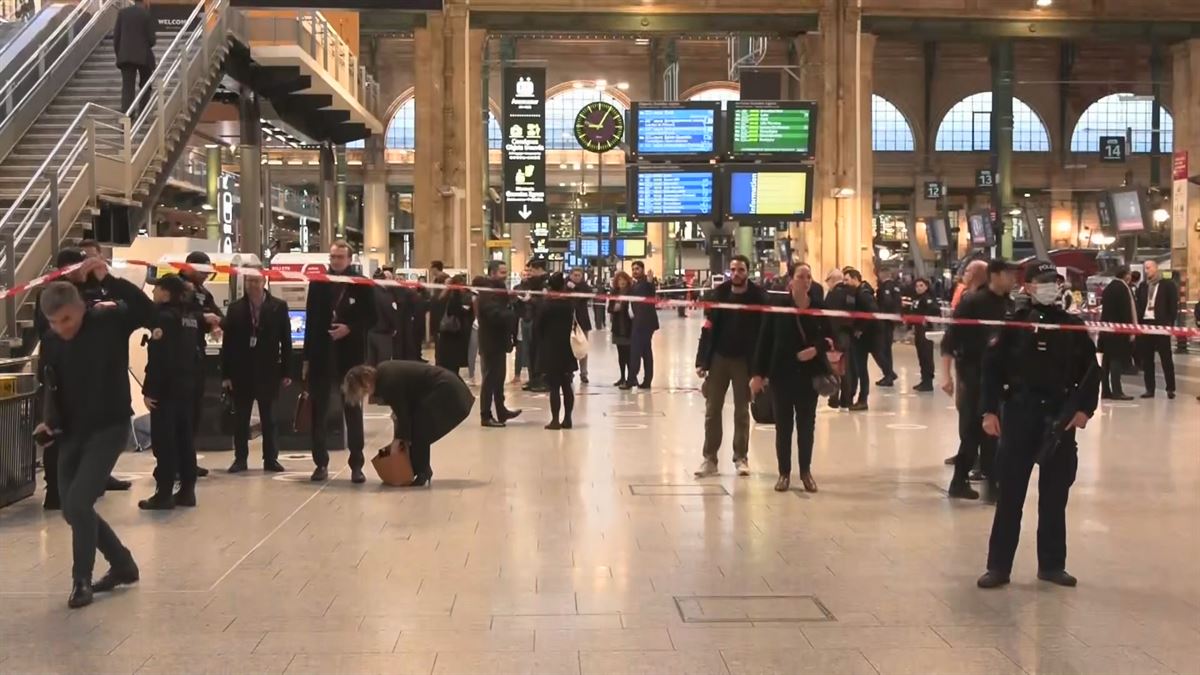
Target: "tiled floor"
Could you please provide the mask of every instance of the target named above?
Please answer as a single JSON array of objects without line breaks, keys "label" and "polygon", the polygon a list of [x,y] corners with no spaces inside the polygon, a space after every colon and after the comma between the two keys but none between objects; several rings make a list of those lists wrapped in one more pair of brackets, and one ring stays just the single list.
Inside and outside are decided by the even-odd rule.
[{"label": "tiled floor", "polygon": [[[973,586],[983,564],[991,510],[982,504],[950,503],[938,490],[949,478],[942,461],[956,446],[954,413],[943,394],[914,396],[912,347],[897,345],[904,386],[874,393],[869,413],[820,411],[815,466],[820,494],[775,494],[772,432],[756,428],[752,440],[753,477],[735,478],[724,449],[722,475],[695,491],[703,406],[691,365],[698,322],[666,318],[658,342],[660,375],[651,394],[619,393],[613,386],[616,358],[601,336],[593,336],[593,384],[582,388],[575,431],[545,432],[546,398],[512,394],[527,413],[507,430],[482,430],[474,418],[435,448],[433,489],[410,491],[351,485],[344,470],[326,485],[309,484],[306,456],[284,458],[292,472],[272,479],[256,471],[234,477],[217,470],[200,485],[200,508],[157,514],[140,513],[134,503],[149,490],[150,457],[127,454],[118,469],[136,480],[133,494],[108,494],[99,505],[140,561],[143,581],[79,611],[65,609],[70,561],[68,528],[34,498],[0,511],[0,672],[138,673],[641,674],[1114,673],[1200,673],[1200,405],[1189,397],[1107,406],[1081,438],[1081,463],[1069,510],[1070,569],[1082,579],[1077,590],[1046,586],[1035,581],[1035,511],[1031,502],[1012,587],[984,593]],[[745,604],[693,596],[814,596],[831,616],[779,600]],[[748,606],[807,621],[736,621]],[[684,622],[681,605],[690,618],[707,606],[721,623]],[[214,470],[228,465],[229,454],[211,452],[202,462]],[[371,421],[372,448],[385,441],[385,421]]]}]

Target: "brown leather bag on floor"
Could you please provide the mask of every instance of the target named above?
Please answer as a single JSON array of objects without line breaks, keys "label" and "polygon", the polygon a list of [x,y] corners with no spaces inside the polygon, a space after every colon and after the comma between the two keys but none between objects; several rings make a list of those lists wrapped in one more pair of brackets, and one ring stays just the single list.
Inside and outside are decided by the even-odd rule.
[{"label": "brown leather bag on floor", "polygon": [[372,460],[372,464],[377,474],[383,483],[390,486],[401,487],[409,486],[415,478],[408,449],[406,444],[401,443],[398,451],[392,452],[390,446],[381,447]]}]

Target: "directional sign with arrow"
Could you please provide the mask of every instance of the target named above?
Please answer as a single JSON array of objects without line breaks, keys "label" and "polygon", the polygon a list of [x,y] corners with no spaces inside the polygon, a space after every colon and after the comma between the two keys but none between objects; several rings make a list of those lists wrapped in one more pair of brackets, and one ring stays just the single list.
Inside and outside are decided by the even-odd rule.
[{"label": "directional sign with arrow", "polygon": [[512,223],[546,222],[548,218],[546,202],[545,123],[545,68],[510,67],[504,69],[503,78],[504,105],[503,142],[504,207],[505,221]]}]

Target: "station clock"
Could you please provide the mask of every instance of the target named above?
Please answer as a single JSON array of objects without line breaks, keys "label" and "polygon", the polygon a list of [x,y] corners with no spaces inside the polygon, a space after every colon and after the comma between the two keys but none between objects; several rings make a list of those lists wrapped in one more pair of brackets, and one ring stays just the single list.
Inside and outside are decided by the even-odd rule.
[{"label": "station clock", "polygon": [[603,154],[617,147],[623,139],[625,130],[624,116],[617,107],[607,102],[597,101],[586,104],[575,116],[574,135],[579,146],[585,150],[599,154]]}]

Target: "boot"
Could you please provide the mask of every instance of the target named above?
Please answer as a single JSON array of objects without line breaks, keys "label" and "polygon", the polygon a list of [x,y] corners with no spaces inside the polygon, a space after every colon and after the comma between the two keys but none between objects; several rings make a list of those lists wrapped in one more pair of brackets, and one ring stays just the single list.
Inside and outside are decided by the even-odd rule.
[{"label": "boot", "polygon": [[161,489],[155,492],[150,498],[138,501],[138,507],[143,510],[169,510],[174,509],[176,504],[169,489],[163,490]]},{"label": "boot", "polygon": [[80,608],[92,604],[94,597],[92,583],[88,580],[75,580],[68,601],[68,608]]},{"label": "boot", "polygon": [[126,585],[136,583],[140,577],[140,573],[136,564],[131,561],[126,565],[111,567],[107,573],[93,584],[93,592],[108,592],[121,585]]},{"label": "boot", "polygon": [[174,494],[173,499],[175,505],[185,507],[195,507],[197,503],[194,485],[181,485],[179,490]]}]

